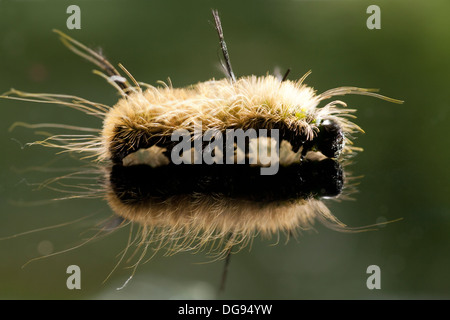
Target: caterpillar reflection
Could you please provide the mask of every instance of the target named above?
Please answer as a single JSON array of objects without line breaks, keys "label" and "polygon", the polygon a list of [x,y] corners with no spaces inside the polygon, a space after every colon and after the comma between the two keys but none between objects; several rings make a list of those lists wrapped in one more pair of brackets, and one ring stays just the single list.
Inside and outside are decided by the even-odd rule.
[{"label": "caterpillar reflection", "polygon": [[[98,175],[101,182],[97,192],[74,193],[75,197],[103,197],[117,216],[138,226],[143,258],[149,247],[156,250],[166,248],[169,253],[208,248],[221,257],[229,256],[232,248],[242,248],[258,234],[268,236],[281,233],[292,235],[297,231],[311,228],[316,221],[338,230],[347,230],[346,226],[331,213],[322,200],[340,196],[348,181],[344,169],[346,161],[360,149],[352,145],[353,135],[362,130],[352,121],[355,110],[346,108],[346,103],[333,97],[354,94],[370,96],[393,102],[401,102],[378,94],[373,90],[354,87],[340,87],[318,94],[304,82],[309,73],[294,81],[273,75],[236,77],[232,69],[218,13],[212,11],[223,56],[223,64],[227,77],[220,80],[213,79],[184,88],[174,88],[170,82],[157,87],[139,82],[121,65],[119,71],[103,56],[63,33],[55,30],[64,44],[72,51],[99,67],[103,71],[95,71],[117,90],[121,97],[115,105],[109,106],[71,95],[27,93],[11,89],[3,98],[58,104],[79,110],[100,119],[103,123],[97,128],[81,128],[78,135],[55,135],[36,143],[93,159],[88,173]],[[228,163],[218,149],[211,150],[212,137],[205,137],[209,129],[226,136],[229,130],[256,130],[257,136],[247,137],[243,148],[232,142],[232,158],[237,159],[239,154],[245,163]],[[172,159],[179,142],[172,137],[180,130],[187,132],[192,143],[200,142],[200,152],[210,151],[214,155],[215,163],[177,163]],[[261,175],[261,163],[249,164],[252,146],[262,146],[277,151],[279,168],[275,175]],[[188,151],[187,158],[195,154],[194,149]],[[262,129],[270,135],[259,135]],[[271,132],[277,132],[277,141]]]}]

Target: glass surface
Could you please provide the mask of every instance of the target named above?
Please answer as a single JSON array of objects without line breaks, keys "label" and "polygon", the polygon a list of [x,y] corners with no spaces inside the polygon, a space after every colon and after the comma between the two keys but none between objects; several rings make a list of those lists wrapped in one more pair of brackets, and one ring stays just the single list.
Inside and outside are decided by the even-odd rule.
[{"label": "glass surface", "polygon": [[[450,196],[450,152],[447,125],[450,107],[448,88],[450,69],[450,5],[448,1],[376,1],[381,9],[381,30],[369,30],[366,26],[368,1],[81,1],[81,30],[67,30],[67,3],[59,1],[0,1],[0,93],[15,88],[23,91],[72,94],[113,106],[119,97],[112,87],[90,71],[95,67],[67,50],[51,30],[59,29],[93,48],[99,47],[113,64],[122,63],[136,79],[153,85],[169,77],[176,88],[222,76],[219,64],[220,51],[210,12],[211,7],[219,10],[235,75],[261,75],[291,68],[290,79],[296,79],[312,69],[306,83],[320,92],[340,86],[379,88],[382,94],[406,101],[402,106],[369,97],[349,96],[342,98],[352,108],[357,109],[355,122],[365,130],[365,134],[359,134],[354,144],[365,149],[348,168],[355,176],[361,176],[353,201],[327,201],[332,212],[348,226],[357,227],[404,218],[367,232],[341,233],[316,224],[316,231],[307,231],[286,243],[284,237],[268,239],[255,238],[252,246],[232,255],[225,292],[219,298],[242,299],[382,299],[450,298]],[[8,130],[13,123],[61,123],[101,128],[101,121],[68,108],[27,102],[0,100],[0,134],[2,153],[0,160],[0,237],[18,236],[0,241],[0,298],[38,299],[119,299],[216,298],[224,261],[215,261],[204,252],[193,254],[189,252],[166,257],[160,252],[146,263],[139,266],[133,279],[119,291],[133,271],[122,262],[106,282],[102,282],[114,268],[127,242],[129,227],[78,247],[94,235],[99,224],[113,214],[103,199],[50,201],[61,193],[39,188],[39,183],[62,173],[56,169],[75,167],[80,164],[68,154],[55,155],[55,150],[25,143],[41,139],[43,130],[20,127]],[[81,267],[81,290],[67,290],[67,267],[74,264]],[[369,265],[378,265],[381,270],[381,290],[369,290],[366,285]],[[30,259],[71,248],[68,252],[24,264]],[[73,223],[20,236],[23,232],[68,223]]]}]

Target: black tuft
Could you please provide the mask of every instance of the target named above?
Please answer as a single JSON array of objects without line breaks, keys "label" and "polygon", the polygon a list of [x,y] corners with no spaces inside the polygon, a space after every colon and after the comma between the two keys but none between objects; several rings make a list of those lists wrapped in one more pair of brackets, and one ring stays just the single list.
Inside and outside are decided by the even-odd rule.
[{"label": "black tuft", "polygon": [[318,126],[319,131],[318,136],[314,140],[317,150],[327,157],[333,158],[337,158],[341,153],[344,147],[344,134],[340,125],[336,122],[332,120],[324,120],[321,125]]}]

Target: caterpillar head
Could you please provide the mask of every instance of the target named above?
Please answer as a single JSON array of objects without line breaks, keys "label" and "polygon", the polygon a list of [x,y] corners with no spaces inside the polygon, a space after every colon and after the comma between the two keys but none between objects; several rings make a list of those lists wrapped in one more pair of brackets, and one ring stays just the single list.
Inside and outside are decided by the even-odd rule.
[{"label": "caterpillar head", "polygon": [[318,127],[318,134],[311,143],[314,145],[314,149],[321,152],[325,156],[331,158],[338,158],[341,154],[344,149],[345,145],[345,136],[342,128],[337,121],[328,119],[324,119]]}]

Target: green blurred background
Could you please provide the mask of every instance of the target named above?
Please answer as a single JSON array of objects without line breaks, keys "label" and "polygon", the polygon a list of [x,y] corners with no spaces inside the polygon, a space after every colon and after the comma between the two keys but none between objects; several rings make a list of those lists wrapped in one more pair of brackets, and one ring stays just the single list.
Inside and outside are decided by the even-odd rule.
[{"label": "green blurred background", "polygon": [[[0,238],[35,229],[55,225],[90,215],[87,219],[67,226],[0,241],[0,298],[7,299],[120,299],[215,298],[248,299],[384,299],[450,298],[450,223],[449,170],[450,150],[448,126],[450,66],[450,3],[445,1],[116,1],[0,1],[0,93],[14,88],[26,91],[73,94],[110,105],[114,104],[118,97],[113,88],[90,72],[94,67],[65,49],[51,30],[56,27],[93,48],[100,47],[112,63],[123,63],[136,79],[152,84],[170,77],[176,87],[223,76],[218,65],[220,52],[209,9],[217,8],[220,13],[235,75],[263,75],[277,68],[292,68],[290,79],[299,78],[309,70],[313,71],[306,82],[320,92],[344,85],[379,88],[383,94],[406,101],[401,106],[368,97],[350,96],[342,99],[357,110],[357,122],[367,133],[358,137],[356,144],[366,150],[357,156],[351,170],[355,176],[363,175],[354,201],[329,202],[329,207],[340,220],[354,227],[402,218],[375,231],[352,234],[333,231],[321,226],[287,243],[256,238],[251,250],[246,249],[232,257],[225,294],[216,296],[224,262],[214,262],[204,253],[184,253],[169,257],[159,254],[138,269],[134,278],[123,290],[117,291],[132,272],[121,265],[106,283],[101,283],[117,262],[117,256],[125,246],[129,229],[124,229],[69,252],[21,266],[31,258],[72,247],[89,237],[95,225],[112,214],[103,200],[44,201],[62,195],[48,190],[37,190],[34,184],[60,174],[51,170],[78,164],[66,154],[55,157],[55,150],[34,146],[22,148],[24,144],[38,139],[32,128],[7,129],[16,121],[35,123],[50,122],[99,127],[102,123],[79,112],[55,106],[2,100],[0,124],[1,153],[0,162]],[[66,267],[73,263],[81,267],[83,289],[71,291],[66,288]],[[66,7],[77,3],[81,9],[81,30],[66,30]],[[366,9],[372,3],[381,7],[381,30],[368,30]],[[366,269],[370,264],[381,267],[381,290],[368,290]]]}]

